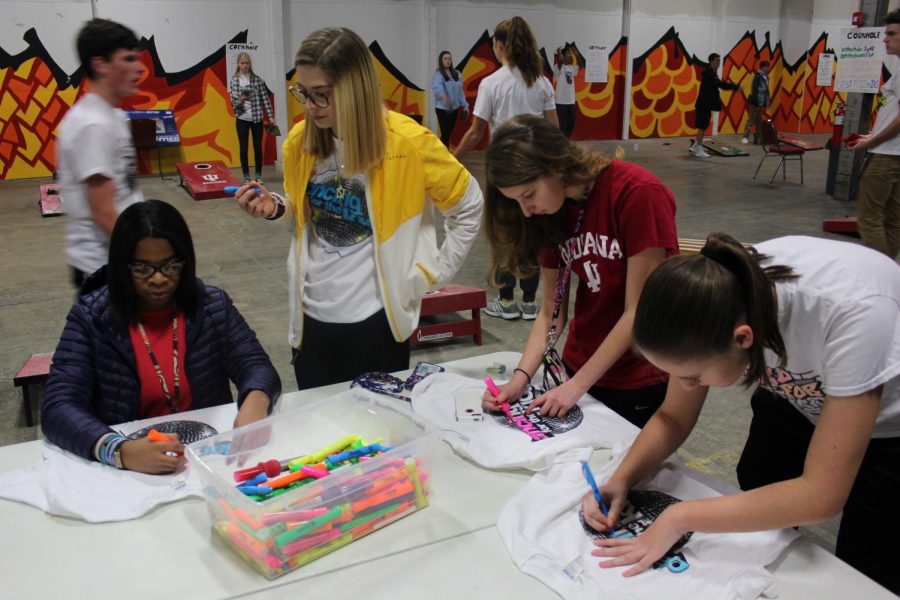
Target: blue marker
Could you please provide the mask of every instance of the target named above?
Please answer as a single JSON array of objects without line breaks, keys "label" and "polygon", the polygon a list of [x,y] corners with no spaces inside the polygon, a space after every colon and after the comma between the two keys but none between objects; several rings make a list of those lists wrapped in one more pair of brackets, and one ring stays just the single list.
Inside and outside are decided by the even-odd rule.
[{"label": "blue marker", "polygon": [[[582,468],[582,472],[594,495],[604,516],[608,517],[608,509],[603,499],[600,491],[588,464],[586,461],[581,461]],[[611,525],[610,528],[610,535],[614,535],[615,531]]]},{"label": "blue marker", "polygon": [[[242,186],[227,186],[222,190],[227,194],[234,195],[240,188]],[[260,188],[255,187],[251,189],[255,190],[254,191],[258,192]]]}]

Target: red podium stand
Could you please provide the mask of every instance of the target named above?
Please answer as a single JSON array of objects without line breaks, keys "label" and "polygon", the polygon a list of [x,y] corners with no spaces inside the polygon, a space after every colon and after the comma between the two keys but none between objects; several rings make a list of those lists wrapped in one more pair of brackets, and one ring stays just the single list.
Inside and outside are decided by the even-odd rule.
[{"label": "red podium stand", "polygon": [[241,186],[241,181],[234,176],[229,168],[221,161],[210,161],[204,162],[178,163],[177,168],[182,185],[194,200],[202,200],[229,197],[234,195],[225,193],[224,188],[228,186]]}]

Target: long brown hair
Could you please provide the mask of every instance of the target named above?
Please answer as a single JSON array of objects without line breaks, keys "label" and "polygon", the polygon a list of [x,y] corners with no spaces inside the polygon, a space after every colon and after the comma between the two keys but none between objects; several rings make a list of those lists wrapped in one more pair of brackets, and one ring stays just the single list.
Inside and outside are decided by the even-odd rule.
[{"label": "long brown hair", "polygon": [[491,247],[492,255],[488,281],[494,281],[494,274],[499,267],[521,277],[532,275],[538,268],[537,257],[542,247],[553,246],[559,242],[564,232],[566,210],[549,215],[536,215],[526,218],[517,203],[503,195],[498,189],[526,184],[546,175],[561,174],[564,186],[593,184],[610,162],[608,158],[569,141],[559,129],[544,118],[532,115],[518,115],[496,129],[486,154],[487,191],[485,197],[484,230]]},{"label": "long brown hair", "polygon": [[[326,28],[312,32],[301,44],[295,56],[295,66],[308,65],[317,67],[331,79],[334,87],[332,99],[335,109],[336,132],[343,141],[343,162],[347,173],[356,173],[367,169],[381,161],[385,152],[387,140],[384,109],[378,76],[368,47],[356,33],[346,28]],[[322,129],[309,122],[304,131],[304,150],[321,159],[333,155],[335,148],[332,129]]]},{"label": "long brown hair", "polygon": [[449,68],[444,67],[442,59],[446,55],[453,55],[447,50],[440,52],[438,60],[438,70],[442,74],[443,80],[448,81],[451,77],[455,81],[459,81],[459,72],[454,67],[452,61]]},{"label": "long brown hair", "polygon": [[543,64],[535,37],[528,23],[522,17],[516,16],[498,23],[493,35],[494,39],[505,44],[505,57],[508,63],[520,71],[528,87],[530,87],[541,77]]},{"label": "long brown hair", "polygon": [[676,257],[668,260],[654,270],[646,281],[637,306],[633,329],[634,344],[639,350],[680,359],[704,359],[726,353],[733,343],[733,331],[738,324],[745,323],[753,330],[753,343],[749,351],[750,362],[742,383],[748,387],[766,377],[764,351],[767,347],[779,357],[779,366],[787,361],[787,353],[778,322],[777,302],[773,282],[796,277],[790,267],[782,265],[761,266],[760,262],[769,258],[752,248],[746,248],[731,236],[723,233],[711,233],[699,255]]}]

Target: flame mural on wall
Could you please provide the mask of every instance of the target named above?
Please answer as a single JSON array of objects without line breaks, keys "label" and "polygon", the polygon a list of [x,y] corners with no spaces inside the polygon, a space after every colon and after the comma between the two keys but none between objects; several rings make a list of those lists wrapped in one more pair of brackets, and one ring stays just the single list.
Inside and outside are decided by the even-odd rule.
[{"label": "flame mural on wall", "polygon": [[[25,50],[12,56],[0,47],[0,180],[50,176],[55,168],[56,153],[55,132],[67,109],[87,90],[88,82],[80,69],[67,76],[49,54],[33,28],[24,33]],[[238,146],[228,88],[230,73],[226,73],[225,45],[188,69],[168,74],[160,61],[153,36],[140,42],[140,59],[146,68],[137,95],[126,100],[125,109],[173,109],[183,145],[162,150],[165,171],[182,161],[221,160],[232,167],[238,164]],[[746,99],[758,60],[771,61],[770,83],[772,102],[769,112],[780,131],[807,133],[829,132],[835,103],[845,101],[845,94],[815,84],[819,56],[827,50],[827,34],[823,33],[798,62],[786,64],[780,43],[772,46],[767,32],[761,45],[757,44],[755,32],[747,32],[723,58],[723,79],[739,84],[740,91],[722,91],[723,109],[718,117],[720,133],[740,133],[746,114]],[[686,136],[695,134],[693,108],[705,62],[687,51],[673,26],[648,51],[632,60],[629,135],[636,138]],[[625,101],[627,39],[621,38],[609,54],[608,84],[585,83],[583,68],[575,79],[577,111],[574,139],[620,139]],[[414,84],[391,63],[377,42],[370,44],[386,105],[399,112],[421,118],[426,110],[426,92]],[[458,66],[465,79],[464,92],[473,108],[480,81],[500,67],[493,54],[489,32],[485,30]],[[288,94],[288,114],[291,124],[303,118],[304,108]],[[273,163],[276,139],[264,136],[264,163]],[[140,152],[142,172],[150,172],[156,168],[154,156]],[[451,142],[457,145],[469,124],[458,121]],[[542,51],[546,76],[552,77],[546,54]],[[229,41],[247,42],[247,30]],[[581,64],[584,58],[574,44],[566,44],[574,49]],[[286,85],[293,80],[293,70],[286,74]]]}]

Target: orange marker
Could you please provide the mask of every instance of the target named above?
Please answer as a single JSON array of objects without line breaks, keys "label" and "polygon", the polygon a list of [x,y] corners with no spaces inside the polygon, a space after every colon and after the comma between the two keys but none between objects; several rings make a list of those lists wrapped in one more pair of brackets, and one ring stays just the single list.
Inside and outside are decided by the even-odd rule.
[{"label": "orange marker", "polygon": [[[148,432],[147,438],[152,442],[172,442],[177,441],[166,434],[160,432],[154,428]],[[179,456],[183,456],[183,452],[177,452],[176,455]]]}]

